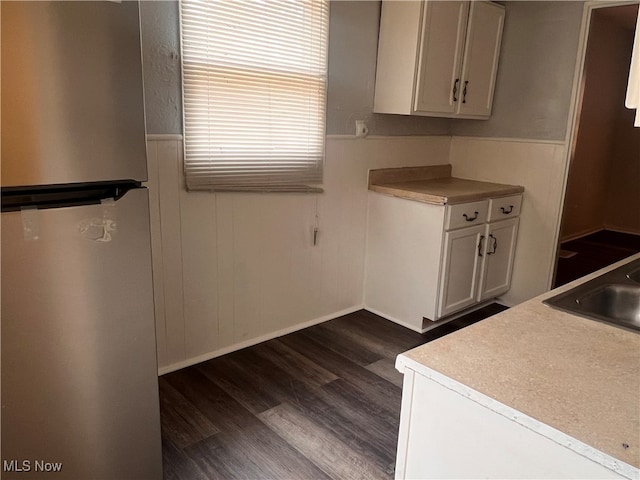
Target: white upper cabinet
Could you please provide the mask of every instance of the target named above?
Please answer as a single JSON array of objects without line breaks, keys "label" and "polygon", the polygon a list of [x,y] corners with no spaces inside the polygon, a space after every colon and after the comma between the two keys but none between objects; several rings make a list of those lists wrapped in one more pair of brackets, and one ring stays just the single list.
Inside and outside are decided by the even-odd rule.
[{"label": "white upper cabinet", "polygon": [[505,13],[504,7],[490,2],[478,1],[406,1],[384,0],[382,6],[374,105],[374,112],[380,113],[485,119],[490,116]]},{"label": "white upper cabinet", "polygon": [[461,93],[458,104],[458,114],[467,117],[475,116],[490,117],[499,57],[505,11],[503,6],[486,2],[471,2],[465,45],[465,50],[460,79]]},{"label": "white upper cabinet", "polygon": [[423,15],[421,45],[418,66],[415,100],[415,112],[437,112],[445,114],[454,114],[460,102],[460,80],[469,10],[469,2],[461,1],[430,1],[423,4]]}]

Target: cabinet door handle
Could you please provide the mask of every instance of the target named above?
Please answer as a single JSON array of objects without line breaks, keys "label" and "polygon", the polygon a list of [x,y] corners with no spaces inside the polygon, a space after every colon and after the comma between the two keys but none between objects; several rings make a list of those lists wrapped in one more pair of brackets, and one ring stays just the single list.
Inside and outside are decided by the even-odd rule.
[{"label": "cabinet door handle", "polygon": [[493,249],[491,252],[487,252],[487,255],[495,254],[497,249],[497,239],[491,233],[489,236],[492,240],[493,238]]},{"label": "cabinet door handle", "polygon": [[459,78],[456,78],[454,83],[453,90],[453,100],[454,102],[458,101],[457,95],[458,89],[458,84],[460,80]]},{"label": "cabinet door handle", "polygon": [[514,206],[512,205],[511,204],[508,208],[508,210],[504,207],[500,207],[501,210],[503,214],[510,214],[513,210]]},{"label": "cabinet door handle", "polygon": [[465,212],[465,214],[462,214],[466,221],[470,222],[476,220],[478,217],[479,212],[477,211],[475,211],[473,217],[468,216]]},{"label": "cabinet door handle", "polygon": [[478,256],[482,257],[483,256],[482,251],[483,242],[485,237],[484,235],[481,235],[479,240],[478,247]]},{"label": "cabinet door handle", "polygon": [[468,80],[464,82],[463,94],[463,98],[462,103],[466,103],[467,87],[467,86],[469,82]]}]

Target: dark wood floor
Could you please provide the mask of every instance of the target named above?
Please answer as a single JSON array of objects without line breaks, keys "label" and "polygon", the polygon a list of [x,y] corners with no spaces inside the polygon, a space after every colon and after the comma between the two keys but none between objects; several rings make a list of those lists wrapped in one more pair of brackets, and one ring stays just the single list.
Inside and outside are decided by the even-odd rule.
[{"label": "dark wood floor", "polygon": [[640,252],[640,235],[636,235],[605,230],[601,230],[587,236],[561,244],[561,249],[576,254],[568,258],[559,258],[555,277],[554,288],[596,271],[606,266],[616,262],[636,253]]},{"label": "dark wood floor", "polygon": [[380,479],[393,478],[400,410],[402,376],[394,368],[395,356],[402,352],[478,321],[505,309],[496,303],[422,335],[398,326],[364,310],[160,377],[160,387],[164,472],[165,479]]}]

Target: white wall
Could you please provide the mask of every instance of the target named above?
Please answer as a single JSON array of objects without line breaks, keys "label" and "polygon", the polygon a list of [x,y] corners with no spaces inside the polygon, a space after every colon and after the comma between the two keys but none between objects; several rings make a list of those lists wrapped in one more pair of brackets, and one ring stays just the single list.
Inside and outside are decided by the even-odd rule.
[{"label": "white wall", "polygon": [[554,267],[567,156],[566,145],[562,142],[551,142],[531,140],[497,139],[466,137],[453,137],[450,160],[453,176],[477,180],[522,185],[525,189],[520,219],[511,289],[501,299],[506,305],[515,305],[550,289]]},{"label": "white wall", "polygon": [[[500,299],[508,305],[517,304],[549,289],[554,266],[566,156],[565,143],[544,141],[441,136],[425,137],[327,137],[324,194],[265,194],[185,192],[183,185],[180,136],[150,136],[148,146],[158,350],[161,374],[359,309],[363,307],[364,256],[366,247],[367,173],[372,168],[452,163],[454,176],[525,186],[511,290]],[[319,243],[314,247],[311,238],[317,210],[319,222]]]},{"label": "white wall", "polygon": [[[266,194],[186,192],[183,187],[180,136],[152,136],[148,138],[149,170],[159,366],[164,373],[362,308],[364,256],[366,241],[367,177],[369,168],[441,164],[449,162],[450,136],[422,137],[327,137],[323,194]],[[317,209],[320,229],[318,245],[314,247],[311,240]]]}]

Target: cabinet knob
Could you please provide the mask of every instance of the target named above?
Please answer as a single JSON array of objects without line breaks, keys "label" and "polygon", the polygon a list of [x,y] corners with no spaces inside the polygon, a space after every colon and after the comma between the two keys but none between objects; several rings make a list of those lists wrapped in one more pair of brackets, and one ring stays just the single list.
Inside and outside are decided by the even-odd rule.
[{"label": "cabinet knob", "polygon": [[468,216],[465,212],[465,214],[462,214],[466,221],[470,222],[475,220],[478,218],[479,212],[477,211],[475,211],[473,217]]},{"label": "cabinet knob", "polygon": [[481,235],[479,240],[478,247],[478,256],[482,257],[483,256],[482,251],[483,242],[485,237],[484,235]]},{"label": "cabinet knob", "polygon": [[463,98],[462,103],[466,103],[467,87],[467,86],[469,82],[468,80],[464,82],[463,94]]},{"label": "cabinet knob", "polygon": [[453,91],[453,100],[455,103],[458,99],[456,95],[457,95],[458,89],[458,84],[460,80],[459,78],[456,78],[454,82]]}]

